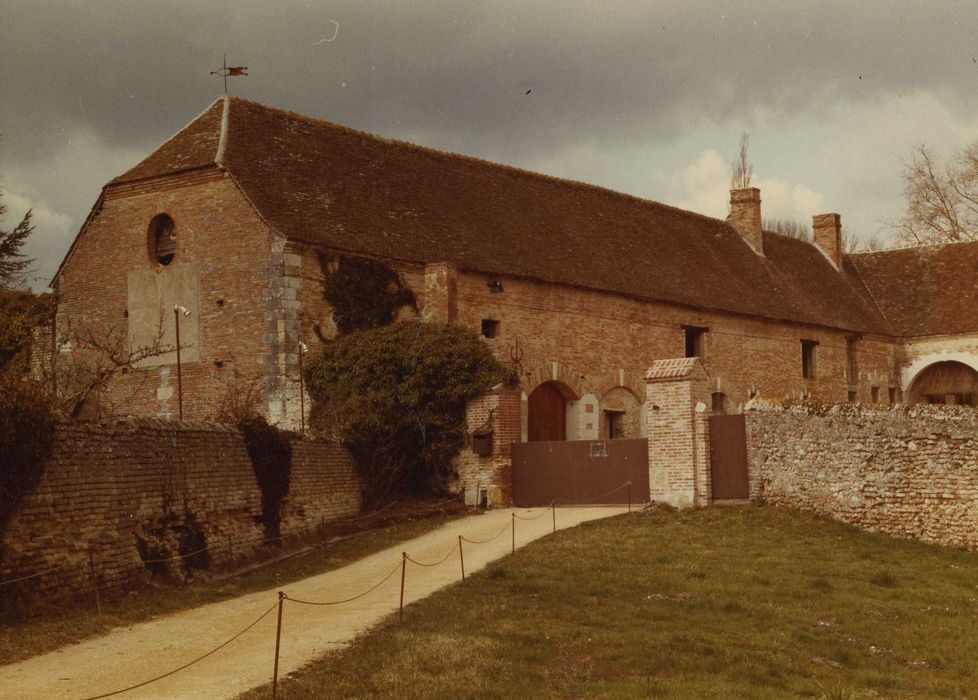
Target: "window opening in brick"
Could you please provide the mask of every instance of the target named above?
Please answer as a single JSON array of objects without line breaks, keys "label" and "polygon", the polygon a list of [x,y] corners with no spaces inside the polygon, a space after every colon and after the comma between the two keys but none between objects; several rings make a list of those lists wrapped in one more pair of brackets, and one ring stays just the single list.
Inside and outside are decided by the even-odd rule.
[{"label": "window opening in brick", "polygon": [[895,387],[888,387],[888,402],[892,405],[897,403],[897,391]]},{"label": "window opening in brick", "polygon": [[158,214],[151,220],[148,231],[148,244],[150,257],[153,262],[165,266],[170,264],[175,257],[177,240],[174,221],[168,214]]},{"label": "window opening in brick", "polygon": [[489,338],[494,338],[498,336],[500,322],[498,320],[486,319],[482,319],[481,324],[481,332],[484,337]]},{"label": "window opening in brick", "polygon": [[850,390],[849,392],[848,390],[848,401],[851,403],[855,403],[858,399],[858,395],[856,391],[854,391]]},{"label": "window opening in brick", "polygon": [[871,388],[871,399],[873,403],[878,403],[880,395],[880,388],[875,386]]},{"label": "window opening in brick", "polygon": [[685,353],[685,357],[689,358],[694,357],[704,358],[705,354],[705,334],[709,328],[693,326],[683,326],[684,333]]},{"label": "window opening in brick", "polygon": [[849,383],[855,383],[858,376],[856,346],[857,340],[854,336],[847,338],[847,344],[846,348],[847,352],[847,379]]},{"label": "window opening in brick", "polygon": [[726,395],[721,392],[713,392],[711,395],[711,406],[713,413],[722,414],[726,413]]},{"label": "window opening in brick", "polygon": [[807,379],[814,379],[816,375],[816,349],[818,345],[818,341],[808,340],[801,340],[802,368],[802,376]]},{"label": "window opening in brick", "polygon": [[606,436],[607,439],[617,439],[623,437],[624,433],[623,419],[625,415],[624,411],[609,410],[605,410]]}]

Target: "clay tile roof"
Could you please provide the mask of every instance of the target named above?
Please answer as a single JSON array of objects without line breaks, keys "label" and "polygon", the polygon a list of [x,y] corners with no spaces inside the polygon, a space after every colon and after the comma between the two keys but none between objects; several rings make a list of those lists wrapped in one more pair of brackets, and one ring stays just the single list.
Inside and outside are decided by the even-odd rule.
[{"label": "clay tile roof", "polygon": [[978,241],[926,246],[848,255],[847,263],[858,275],[882,312],[891,323],[896,334],[904,337],[952,334],[978,331]]},{"label": "clay tile roof", "polygon": [[[766,233],[765,256],[758,256],[727,222],[601,188],[382,138],[241,99],[230,98],[221,162],[271,226],[287,237],[340,250],[419,263],[451,260],[467,271],[513,275],[690,306],[864,332],[889,334],[890,328],[855,275],[839,273],[812,244]],[[215,161],[220,139],[222,106],[220,101],[118,181],[158,175]]]},{"label": "clay tile roof", "polygon": [[650,367],[646,372],[645,377],[646,381],[656,381],[684,379],[692,375],[698,364],[699,358],[694,357],[692,358],[684,358],[660,360],[654,361]]},{"label": "clay tile roof", "polygon": [[169,174],[180,171],[210,166],[214,164],[219,143],[223,108],[223,99],[218,99],[188,125],[154,151],[137,165],[122,175],[114,179],[111,183],[122,183]]}]

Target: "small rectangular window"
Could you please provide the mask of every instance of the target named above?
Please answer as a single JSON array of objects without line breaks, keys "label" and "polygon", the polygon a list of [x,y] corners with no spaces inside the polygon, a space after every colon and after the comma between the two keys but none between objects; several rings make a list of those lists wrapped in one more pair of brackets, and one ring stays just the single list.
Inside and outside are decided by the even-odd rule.
[{"label": "small rectangular window", "polygon": [[889,404],[893,405],[897,403],[897,391],[895,387],[888,387],[888,396]]},{"label": "small rectangular window", "polygon": [[685,353],[686,358],[696,357],[705,358],[705,334],[709,329],[704,327],[690,326],[683,326],[684,333]]},{"label": "small rectangular window", "polygon": [[880,388],[875,386],[871,388],[871,399],[873,403],[878,403],[880,395]]},{"label": "small rectangular window", "polygon": [[489,338],[494,338],[498,336],[500,322],[498,320],[486,319],[482,319],[481,324],[481,332],[484,337]]},{"label": "small rectangular window", "polygon": [[818,345],[818,341],[808,340],[801,340],[802,368],[802,376],[807,379],[814,379],[816,376],[816,349]]},{"label": "small rectangular window", "polygon": [[858,398],[858,395],[856,391],[849,390],[848,395],[848,402],[853,403],[857,402]]}]

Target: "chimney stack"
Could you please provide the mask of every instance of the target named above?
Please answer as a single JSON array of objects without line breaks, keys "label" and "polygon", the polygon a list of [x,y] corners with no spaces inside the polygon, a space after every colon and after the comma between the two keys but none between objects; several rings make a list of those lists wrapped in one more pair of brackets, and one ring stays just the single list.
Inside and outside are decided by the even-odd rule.
[{"label": "chimney stack", "polygon": [[840,215],[836,213],[813,215],[813,226],[815,243],[829,258],[839,270],[842,266],[842,242],[841,219]]},{"label": "chimney stack", "polygon": [[744,238],[756,253],[763,256],[763,237],[761,225],[761,208],[760,189],[752,188],[736,189],[730,190],[730,213],[727,220]]}]

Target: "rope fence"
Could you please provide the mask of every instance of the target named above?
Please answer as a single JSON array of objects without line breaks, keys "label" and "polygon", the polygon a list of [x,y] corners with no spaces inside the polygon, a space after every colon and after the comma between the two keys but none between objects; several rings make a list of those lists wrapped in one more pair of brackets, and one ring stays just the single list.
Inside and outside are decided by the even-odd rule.
[{"label": "rope fence", "polygon": [[256,625],[270,613],[281,605],[277,602],[241,631],[204,654],[179,667],[142,682],[121,689],[98,695],[84,698],[83,700],[97,700],[122,694],[162,680],[196,664],[217,652],[239,638]]},{"label": "rope fence", "polygon": [[[426,568],[436,567],[444,563],[458,551],[462,583],[466,580],[463,543],[477,545],[490,543],[504,534],[507,530],[511,531],[513,552],[515,551],[516,521],[532,521],[540,518],[550,511],[553,515],[553,531],[556,531],[556,520],[557,500],[555,499],[540,512],[532,516],[522,516],[513,511],[509,522],[493,536],[486,539],[472,539],[458,533],[456,543],[438,561],[426,562],[413,558],[406,552],[402,552],[401,561],[374,584],[356,595],[344,599],[319,601],[291,597],[284,591],[279,591],[277,601],[249,624],[234,635],[203,654],[184,664],[152,678],[124,688],[101,694],[87,697],[82,700],[98,700],[123,694],[146,686],[174,675],[200,662],[226,647],[253,628],[277,609],[277,618],[272,687],[272,697],[277,698],[280,653],[282,636],[282,614],[285,603],[294,603],[298,605],[327,607],[352,603],[376,591],[401,571],[398,613],[398,619],[403,621],[407,563]],[[27,579],[63,568],[70,564],[64,564],[48,571],[3,583]],[[629,482],[600,497],[604,497],[632,484]],[[183,556],[192,556],[208,549],[204,549]]]}]

